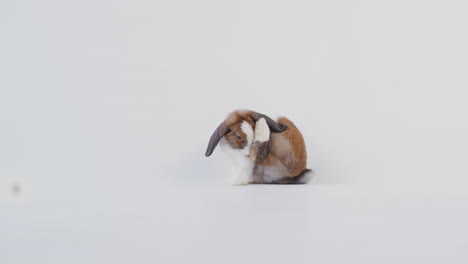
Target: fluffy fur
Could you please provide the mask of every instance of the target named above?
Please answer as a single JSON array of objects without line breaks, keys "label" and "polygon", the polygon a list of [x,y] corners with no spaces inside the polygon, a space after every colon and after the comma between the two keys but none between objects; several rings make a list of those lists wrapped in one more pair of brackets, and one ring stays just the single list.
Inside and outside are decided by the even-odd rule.
[{"label": "fluffy fur", "polygon": [[240,185],[251,183],[301,184],[308,182],[311,176],[311,170],[306,168],[307,155],[304,141],[302,135],[293,122],[284,117],[280,117],[277,121],[273,120],[267,116],[248,110],[239,110],[231,113],[218,127],[213,134],[211,138],[205,155],[209,157],[219,141],[222,150],[233,160],[233,173],[230,179],[231,184]]},{"label": "fluffy fur", "polygon": [[232,172],[229,181],[231,185],[244,185],[252,182],[252,175],[255,164],[248,158],[250,147],[254,139],[254,132],[252,128],[248,123],[244,121],[241,125],[241,131],[245,134],[247,139],[246,144],[244,148],[232,148],[226,139],[224,138],[220,140],[220,145],[221,149],[227,156],[231,158],[233,165]]},{"label": "fluffy fur", "polygon": [[261,118],[256,122],[255,127],[255,141],[261,142],[265,142],[269,140],[270,136],[270,131],[265,119],[263,118]]}]

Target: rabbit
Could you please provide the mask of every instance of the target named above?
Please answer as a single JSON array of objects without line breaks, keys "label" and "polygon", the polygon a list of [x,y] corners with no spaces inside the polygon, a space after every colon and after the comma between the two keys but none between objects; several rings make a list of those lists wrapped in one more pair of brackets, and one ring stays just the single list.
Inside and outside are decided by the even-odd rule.
[{"label": "rabbit", "polygon": [[286,184],[305,184],[310,180],[312,171],[306,168],[307,154],[303,136],[294,123],[285,117],[281,117],[276,121],[265,115],[249,110],[236,110],[228,115],[226,119],[216,128],[209,141],[205,156],[209,157],[219,143],[221,150],[233,160],[233,169],[230,181],[231,185],[245,185],[251,183]]}]

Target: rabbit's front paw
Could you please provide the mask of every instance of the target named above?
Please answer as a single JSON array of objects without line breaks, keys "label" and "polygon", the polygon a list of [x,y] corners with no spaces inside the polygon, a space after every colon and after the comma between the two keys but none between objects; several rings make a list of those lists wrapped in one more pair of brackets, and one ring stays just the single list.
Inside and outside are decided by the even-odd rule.
[{"label": "rabbit's front paw", "polygon": [[251,145],[249,157],[251,161],[256,163],[263,161],[268,157],[270,150],[270,144],[269,140],[270,136],[270,131],[267,123],[263,117],[256,122],[254,134],[254,141],[252,145]]},{"label": "rabbit's front paw", "polygon": [[269,141],[270,135],[270,130],[266,121],[264,118],[262,118],[258,120],[255,125],[254,138],[254,142],[264,142]]},{"label": "rabbit's front paw", "polygon": [[249,184],[249,177],[247,177],[243,175],[234,175],[230,177],[229,182],[230,184],[234,186],[245,185]]}]

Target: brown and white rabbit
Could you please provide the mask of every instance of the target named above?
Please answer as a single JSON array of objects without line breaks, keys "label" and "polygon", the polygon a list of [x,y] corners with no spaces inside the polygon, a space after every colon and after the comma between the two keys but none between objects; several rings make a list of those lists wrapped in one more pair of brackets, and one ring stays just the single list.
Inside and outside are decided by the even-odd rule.
[{"label": "brown and white rabbit", "polygon": [[211,137],[206,151],[205,156],[210,156],[219,142],[221,148],[233,161],[233,172],[229,182],[233,185],[242,185],[250,183],[302,184],[306,183],[310,180],[312,171],[306,168],[307,155],[304,141],[301,133],[293,123],[285,117],[281,117],[276,121],[265,115],[249,110],[236,110],[228,115],[226,119],[218,126]]}]

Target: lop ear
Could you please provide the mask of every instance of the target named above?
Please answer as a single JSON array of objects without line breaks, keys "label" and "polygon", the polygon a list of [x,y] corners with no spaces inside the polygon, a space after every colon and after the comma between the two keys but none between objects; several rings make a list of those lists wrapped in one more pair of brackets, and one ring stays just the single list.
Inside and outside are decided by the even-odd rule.
[{"label": "lop ear", "polygon": [[252,119],[256,122],[261,118],[264,118],[267,123],[269,127],[271,132],[275,132],[280,133],[285,131],[288,127],[288,126],[281,124],[278,123],[269,117],[263,114],[258,113],[256,112],[252,112],[250,115]]},{"label": "lop ear", "polygon": [[227,126],[223,123],[221,123],[213,133],[209,141],[209,142],[205,155],[207,157],[209,157],[212,153],[220,140],[228,131],[228,130]]}]

